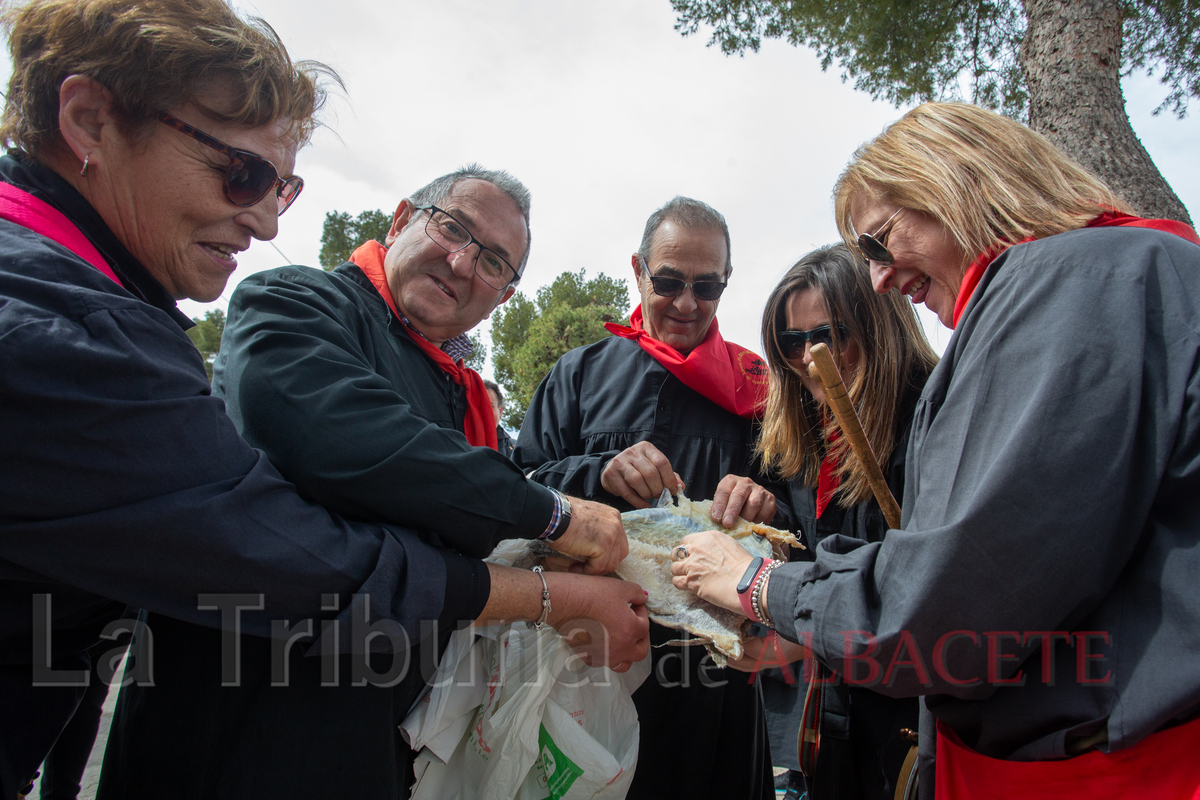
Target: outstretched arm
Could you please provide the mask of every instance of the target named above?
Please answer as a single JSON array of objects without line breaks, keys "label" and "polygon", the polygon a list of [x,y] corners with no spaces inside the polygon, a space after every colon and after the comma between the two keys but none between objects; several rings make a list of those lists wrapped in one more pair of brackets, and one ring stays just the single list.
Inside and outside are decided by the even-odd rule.
[{"label": "outstretched arm", "polygon": [[[618,579],[558,572],[542,573],[549,591],[552,609],[547,620],[591,666],[607,665],[622,673],[647,655],[649,647],[647,612],[644,605],[647,594],[636,584]],[[489,624],[538,619],[542,612],[542,583],[538,575],[530,571],[488,563],[491,580],[491,592],[487,603],[475,624]]]}]

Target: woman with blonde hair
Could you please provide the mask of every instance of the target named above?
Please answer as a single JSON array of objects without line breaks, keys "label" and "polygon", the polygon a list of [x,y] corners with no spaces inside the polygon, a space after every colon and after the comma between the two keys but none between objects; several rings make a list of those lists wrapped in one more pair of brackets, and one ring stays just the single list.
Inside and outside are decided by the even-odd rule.
[{"label": "woman with blonde hair", "polygon": [[[765,580],[766,612],[784,639],[808,643],[821,660],[860,656],[859,673],[873,673],[880,690],[894,696],[922,695],[921,796],[956,797],[1193,797],[1200,789],[1200,668],[1195,657],[1200,601],[1194,588],[1200,560],[1200,240],[1185,223],[1137,218],[1107,187],[1020,123],[965,104],[927,104],[914,109],[857,152],[835,187],[835,215],[844,239],[867,257],[876,291],[895,291],[929,307],[954,332],[917,405],[909,444],[902,526],[879,544],[819,549],[814,565],[784,565]],[[674,568],[677,582],[726,607],[735,607],[741,557],[717,564],[723,542],[705,533]]]},{"label": "woman with blonde hair", "polygon": [[[332,73],[317,63],[293,62],[275,32],[264,21],[243,19],[224,0],[32,0],[3,12],[12,63],[0,137],[14,148],[0,158],[0,755],[0,799],[24,793],[84,694],[95,647],[131,626],[119,619],[128,605],[186,623],[265,637],[280,633],[275,621],[292,620],[284,653],[306,621],[314,637],[305,647],[327,652],[349,645],[350,618],[366,608],[419,643],[432,619],[445,630],[480,617],[543,620],[552,625],[605,615],[609,640],[588,645],[595,663],[644,657],[648,622],[621,598],[635,592],[626,583],[590,575],[546,575],[507,568],[494,583],[495,568],[398,525],[348,520],[302,498],[261,453],[242,440],[211,387],[176,300],[214,301],[253,240],[269,240],[304,184],[294,172],[297,152],[309,140]],[[174,740],[154,725],[116,723],[109,747],[136,737],[146,745],[142,759],[104,783],[116,797],[401,796],[412,755],[396,726],[424,685],[415,668],[373,704],[375,727],[357,726],[334,708],[322,717],[311,707],[279,710],[288,695],[263,692],[238,710],[236,730],[214,726],[212,705],[184,714],[177,706],[163,714],[185,731]],[[164,650],[138,658],[128,676],[186,696],[195,687]],[[215,609],[238,596],[250,601],[235,623]],[[221,653],[210,652],[210,686],[222,680]],[[99,658],[98,675],[113,678],[112,649]],[[180,760],[204,775],[206,783],[181,777]],[[556,592],[553,610],[541,604],[543,590]],[[316,689],[308,697],[330,704],[329,693]],[[143,626],[138,642],[154,642]]]},{"label": "woman with blonde hair", "polygon": [[[840,435],[819,383],[809,376],[812,347],[822,342],[829,347],[894,495],[902,497],[908,428],[918,396],[937,361],[911,306],[896,294],[878,295],[872,288],[865,266],[843,243],[811,251],[792,266],[768,298],[762,321],[762,338],[770,370],[768,399],[758,449],[765,463],[788,480],[791,505],[808,550],[799,555],[809,559],[823,540],[837,534],[868,542],[882,541],[888,527],[857,457]],[[889,698],[864,688],[841,685],[824,689],[819,727],[830,729],[835,717],[843,721],[843,731],[824,738],[815,764],[804,764],[810,798],[889,798],[910,745],[900,730],[917,726],[917,701]],[[769,720],[786,731],[787,749],[775,759],[778,766],[795,752],[797,719],[786,713],[780,721],[772,711],[794,694],[772,682],[764,684]]]}]

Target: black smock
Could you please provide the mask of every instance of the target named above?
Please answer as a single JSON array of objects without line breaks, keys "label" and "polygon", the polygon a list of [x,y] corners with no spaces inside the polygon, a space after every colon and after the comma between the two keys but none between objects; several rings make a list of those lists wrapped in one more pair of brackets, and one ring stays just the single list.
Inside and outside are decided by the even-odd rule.
[{"label": "black smock", "polygon": [[[332,273],[292,266],[251,275],[234,292],[214,373],[214,391],[225,398],[229,415],[248,442],[259,448],[303,494],[353,519],[400,522],[421,529],[426,539],[481,559],[500,539],[541,535],[553,512],[553,497],[494,450],[470,446],[463,434],[466,392],[422,352],[358,266],[346,263]],[[288,686],[273,686],[270,642],[243,642],[241,686],[221,688],[215,680],[221,647],[212,635],[182,624],[155,631],[155,653],[194,679],[152,689],[130,687],[122,694],[122,712],[144,732],[134,745],[127,736],[120,780],[107,783],[116,758],[107,759],[103,797],[347,797],[389,800],[407,796],[413,755],[397,728],[433,671],[453,626],[441,625],[437,643],[411,648],[402,681],[390,688],[381,677],[358,686],[351,656],[340,656],[337,679],[322,673],[322,661],[292,650]],[[475,562],[483,574],[458,583],[459,600],[480,613],[490,588],[483,563]],[[379,676],[403,668],[387,655],[375,656],[369,668]],[[163,781],[151,792],[141,769],[152,755]],[[164,731],[188,746],[163,754]],[[208,709],[203,729],[192,722],[200,709]]]},{"label": "black smock", "polygon": [[[599,476],[612,457],[638,442],[648,441],[664,453],[685,483],[688,497],[710,499],[724,475],[749,476],[764,486],[769,484],[756,467],[753,452],[757,425],[724,409],[683,384],[632,340],[613,337],[566,353],[540,385],[522,424],[514,458],[536,480],[566,493],[603,502],[624,511],[631,506],[602,488]],[[651,622],[652,674],[633,696],[641,728],[639,761],[629,798],[767,798],[773,794],[770,755],[758,684],[746,673],[715,667],[703,647],[660,646],[682,634]],[[791,523],[784,501],[772,524],[786,528]]]},{"label": "black smock", "polygon": [[[38,596],[50,596],[50,667],[87,672],[89,648],[100,642],[100,632],[131,604],[199,625],[221,626],[220,612],[200,609],[199,593],[248,593],[262,597],[262,610],[242,613],[242,632],[268,636],[273,618],[338,620],[321,639],[348,649],[352,608],[369,606],[372,618],[390,617],[416,637],[423,619],[457,620],[464,611],[446,576],[471,567],[469,558],[425,544],[415,533],[398,527],[349,522],[300,497],[263,455],[245,444],[210,389],[200,356],[183,330],[191,324],[149,272],[123,247],[93,208],[62,178],[16,151],[0,160],[0,178],[58,208],[86,235],[121,279],[120,286],[73,252],[19,225],[0,220],[0,797],[12,797],[28,781],[74,711],[83,685],[34,686],[35,666],[46,659],[32,624]],[[323,610],[322,594],[337,598],[339,610]],[[170,680],[166,663],[158,661],[154,678]]]},{"label": "black smock", "polygon": [[[849,686],[840,681],[825,687],[821,726],[821,747],[814,775],[806,780],[811,800],[889,800],[894,796],[896,779],[913,742],[900,734],[901,729],[918,730],[919,704],[916,698],[891,698],[864,687]],[[789,497],[807,549],[795,552],[793,560],[811,560],[821,542],[834,535],[867,542],[880,542],[889,529],[879,504],[873,499],[845,508],[839,505],[835,496],[818,519],[816,515],[816,489],[798,479],[789,484]],[[769,675],[763,678],[764,703],[774,746],[782,739],[786,744],[787,763],[777,755],[776,762],[798,768],[795,755],[804,697],[807,688],[806,677],[799,664],[789,665],[792,683],[782,682]],[[913,412],[928,375],[919,374],[911,376],[906,393],[901,399],[896,425],[900,431],[883,474],[896,500],[903,497],[906,453]],[[834,664],[831,669],[840,670],[840,664]]]}]

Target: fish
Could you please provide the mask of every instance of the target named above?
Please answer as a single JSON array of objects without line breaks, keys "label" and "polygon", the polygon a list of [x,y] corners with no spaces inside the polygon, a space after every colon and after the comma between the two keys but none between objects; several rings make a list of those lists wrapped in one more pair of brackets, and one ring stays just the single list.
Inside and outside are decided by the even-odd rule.
[{"label": "fish", "polygon": [[688,632],[694,638],[678,639],[667,643],[686,645],[704,644],[717,666],[724,667],[729,660],[739,660],[744,654],[743,641],[751,623],[742,615],[716,606],[685,590],[678,589],[672,584],[670,568],[673,551],[685,535],[701,531],[716,530],[735,538],[752,556],[785,558],[783,546],[804,548],[792,533],[739,518],[733,527],[726,527],[711,518],[711,500],[693,501],[681,494],[674,500],[665,490],[655,507],[627,512],[621,514],[629,545],[629,555],[616,567],[616,574],[623,579],[638,583],[648,594],[646,605],[651,619],[665,627]]}]

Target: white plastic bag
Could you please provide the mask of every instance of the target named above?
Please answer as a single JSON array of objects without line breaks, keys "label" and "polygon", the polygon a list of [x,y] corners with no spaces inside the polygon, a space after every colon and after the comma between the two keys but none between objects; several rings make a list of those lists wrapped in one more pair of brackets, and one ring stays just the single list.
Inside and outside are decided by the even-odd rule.
[{"label": "white plastic bag", "polygon": [[[648,674],[649,658],[621,676],[606,668],[587,668],[551,627],[536,631],[521,623],[456,631],[444,653],[430,693],[409,714],[400,728],[417,754],[412,800],[582,800],[590,798],[618,800],[626,795],[636,766],[639,737],[637,717],[630,695]],[[510,564],[524,551],[525,542],[503,542],[489,560]]]}]

